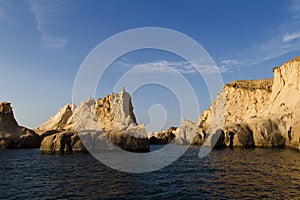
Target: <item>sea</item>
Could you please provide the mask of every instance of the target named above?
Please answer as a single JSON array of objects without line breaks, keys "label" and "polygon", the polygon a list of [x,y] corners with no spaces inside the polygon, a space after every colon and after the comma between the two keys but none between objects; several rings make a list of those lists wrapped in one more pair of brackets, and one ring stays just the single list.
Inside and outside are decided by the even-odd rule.
[{"label": "sea", "polygon": [[[41,154],[39,149],[0,150],[0,199],[127,199],[300,199],[300,152],[292,149],[259,148],[247,149],[243,148],[227,149],[215,149],[202,159],[198,157],[199,148],[191,146],[184,155],[170,165],[160,170],[152,172],[137,174],[123,172],[112,169],[104,165],[88,153],[61,154],[51,155]],[[151,145],[151,151],[159,150],[160,145]]]}]

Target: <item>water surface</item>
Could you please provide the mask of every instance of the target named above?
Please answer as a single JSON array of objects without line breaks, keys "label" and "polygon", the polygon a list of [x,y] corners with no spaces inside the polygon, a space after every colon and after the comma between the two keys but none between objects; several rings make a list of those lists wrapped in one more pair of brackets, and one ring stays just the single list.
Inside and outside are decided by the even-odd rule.
[{"label": "water surface", "polygon": [[[296,199],[300,197],[300,152],[288,149],[220,149],[214,150],[206,157],[202,159],[197,158],[198,148],[191,148],[178,160],[171,165],[155,172],[140,174],[132,174],[116,171],[103,165],[90,155],[83,153],[68,155],[41,155],[38,149],[12,150],[0,150],[0,199],[57,199],[61,198],[78,199],[157,199],[232,199],[241,198],[254,199],[261,198],[284,199]],[[153,150],[158,146],[152,146]]]}]

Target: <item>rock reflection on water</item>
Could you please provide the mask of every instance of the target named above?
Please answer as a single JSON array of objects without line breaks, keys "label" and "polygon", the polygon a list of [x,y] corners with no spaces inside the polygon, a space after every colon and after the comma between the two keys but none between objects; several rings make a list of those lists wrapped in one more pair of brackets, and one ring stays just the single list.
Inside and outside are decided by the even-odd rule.
[{"label": "rock reflection on water", "polygon": [[0,198],[9,199],[19,198],[24,199],[52,199],[62,198],[81,199],[122,198],[129,199],[136,198],[141,199],[145,198],[156,199],[167,198],[210,199],[231,199],[242,198],[253,199],[258,198],[287,199],[298,198],[300,194],[300,153],[289,149],[223,149],[213,150],[206,158],[198,159],[198,148],[191,148],[178,160],[171,165],[153,173],[131,174],[117,171],[109,168],[100,163],[89,154],[57,155],[40,155],[39,149],[17,150],[8,150],[0,151]]}]

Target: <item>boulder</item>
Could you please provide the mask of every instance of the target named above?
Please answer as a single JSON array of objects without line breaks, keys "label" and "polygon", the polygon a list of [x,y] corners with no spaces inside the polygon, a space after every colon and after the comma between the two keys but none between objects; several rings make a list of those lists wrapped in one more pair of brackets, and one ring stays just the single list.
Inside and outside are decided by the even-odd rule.
[{"label": "boulder", "polygon": [[40,147],[41,153],[73,153],[72,142],[71,138],[74,134],[74,133],[66,131],[62,131],[62,132],[45,137],[42,142]]}]

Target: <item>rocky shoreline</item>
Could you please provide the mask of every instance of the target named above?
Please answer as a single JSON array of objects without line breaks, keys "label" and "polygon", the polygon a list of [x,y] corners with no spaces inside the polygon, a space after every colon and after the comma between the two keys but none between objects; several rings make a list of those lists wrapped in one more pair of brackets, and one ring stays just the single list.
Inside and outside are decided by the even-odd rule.
[{"label": "rocky shoreline", "polygon": [[[192,145],[201,145],[205,140],[205,136],[221,134],[218,140],[215,147],[286,147],[300,150],[300,57],[297,57],[278,67],[273,68],[274,75],[274,79],[250,80],[240,80],[227,83],[209,108],[200,115],[198,122],[198,141],[190,140],[188,143]],[[153,133],[149,138],[152,144],[156,144],[164,143],[175,138],[176,129],[168,130],[157,133]]]},{"label": "rocky shoreline", "polygon": [[[243,147],[288,147],[300,150],[300,57],[296,57],[280,66],[273,69],[274,75],[273,79],[241,81],[236,81],[226,84],[210,108],[201,115],[198,122],[199,128],[206,132],[210,132],[212,125],[216,125],[216,129],[222,130],[224,137],[224,145],[232,147],[238,146]],[[222,123],[214,124],[213,122],[218,120],[220,114],[224,115]],[[218,109],[222,107],[225,109]]]},{"label": "rocky shoreline", "polygon": [[33,130],[19,126],[14,117],[11,105],[7,102],[0,103],[0,149],[15,148],[33,148],[40,147],[42,153],[64,153],[83,152],[94,150],[112,149],[117,147],[128,151],[139,152],[148,152],[151,144],[166,144],[171,142],[177,144],[201,145],[218,134],[220,135],[215,147],[285,147],[300,150],[300,57],[296,57],[279,67],[274,67],[274,79],[252,80],[243,80],[235,81],[226,84],[208,110],[204,111],[197,123],[182,119],[182,127],[172,127],[168,130],[147,135],[143,124],[138,125],[134,114],[130,96],[124,89],[118,94],[113,93],[97,100],[87,99],[78,106],[72,104],[68,104],[59,110],[56,115],[52,117],[40,126]]}]

